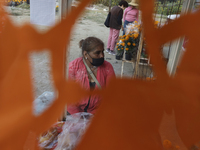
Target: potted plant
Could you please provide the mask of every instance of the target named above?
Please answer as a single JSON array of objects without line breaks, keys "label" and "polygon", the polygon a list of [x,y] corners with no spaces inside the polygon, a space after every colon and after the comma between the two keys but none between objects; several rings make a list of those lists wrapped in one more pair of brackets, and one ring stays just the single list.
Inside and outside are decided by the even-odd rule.
[{"label": "potted plant", "polygon": [[[121,60],[123,57],[124,50],[125,42],[124,44],[123,39],[120,39],[116,46],[117,51],[116,58],[117,60]],[[121,37],[120,36],[120,38],[121,38]]]},{"label": "potted plant", "polygon": [[119,37],[118,42],[116,48],[117,48],[117,52],[116,59],[121,60],[123,56],[124,51],[125,49],[125,59],[127,60],[131,60],[133,58],[135,59],[137,55],[137,52],[139,44],[140,33],[141,29],[140,24],[139,26],[136,20],[135,22],[130,24],[127,26],[126,35],[121,36]]},{"label": "potted plant", "polygon": [[127,60],[131,60],[131,59],[136,57],[139,43],[139,33],[134,31],[130,31],[132,32],[128,32],[130,33],[126,35],[125,40],[125,48],[126,52],[125,53],[125,57]]},{"label": "potted plant", "polygon": [[59,6],[57,4],[56,6],[56,12],[60,11],[59,10]]}]

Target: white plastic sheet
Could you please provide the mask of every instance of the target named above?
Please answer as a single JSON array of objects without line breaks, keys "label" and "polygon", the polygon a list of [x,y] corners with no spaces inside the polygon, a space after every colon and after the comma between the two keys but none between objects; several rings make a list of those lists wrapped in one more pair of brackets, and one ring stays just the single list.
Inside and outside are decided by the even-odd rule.
[{"label": "white plastic sheet", "polygon": [[32,24],[48,26],[53,26],[55,23],[55,15],[56,1],[54,0],[31,0],[30,3],[30,21]]}]

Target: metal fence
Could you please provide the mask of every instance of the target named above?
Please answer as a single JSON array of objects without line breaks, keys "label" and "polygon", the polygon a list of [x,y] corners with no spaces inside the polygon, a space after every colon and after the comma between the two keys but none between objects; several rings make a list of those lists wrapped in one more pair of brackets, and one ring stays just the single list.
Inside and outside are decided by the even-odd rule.
[{"label": "metal fence", "polygon": [[[169,23],[169,22],[174,20],[179,17],[182,9],[182,7],[184,0],[155,0],[154,14],[153,17],[154,20],[159,22],[158,24],[158,28],[162,28],[162,26]],[[148,56],[145,59],[144,57],[140,57],[139,62],[137,62],[135,63],[139,65],[135,67],[139,68],[138,69],[137,74],[133,73],[136,75],[133,77],[140,78],[146,80],[155,80],[156,78],[156,76],[153,70],[153,66],[151,63],[151,56],[149,55],[147,53],[147,49],[145,48],[149,46],[148,45],[146,46],[144,46],[142,50],[142,53],[146,53]],[[171,42],[164,44],[161,48],[163,58],[166,62],[166,65],[168,62],[170,53],[172,46],[172,42]],[[145,43],[143,44],[145,45]]]}]

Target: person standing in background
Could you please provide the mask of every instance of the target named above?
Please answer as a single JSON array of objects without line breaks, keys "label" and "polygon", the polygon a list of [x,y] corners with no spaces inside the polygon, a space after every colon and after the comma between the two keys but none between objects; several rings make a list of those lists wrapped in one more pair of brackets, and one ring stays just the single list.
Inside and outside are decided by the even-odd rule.
[{"label": "person standing in background", "polygon": [[138,2],[137,4],[136,0],[132,0],[129,4],[130,5],[127,9],[126,7],[123,17],[124,27],[123,34],[124,36],[126,31],[126,27],[129,23],[133,23],[135,21],[139,22],[138,21],[139,12],[138,9],[135,7],[138,6]]},{"label": "person standing in background", "polygon": [[123,0],[119,2],[118,6],[114,6],[111,10],[110,23],[109,21],[110,30],[108,39],[106,52],[107,52],[112,55],[115,55],[115,51],[114,53],[115,46],[119,36],[120,29],[122,29],[123,32],[122,19],[123,15],[123,11],[127,6],[128,8],[128,3],[124,0]]}]

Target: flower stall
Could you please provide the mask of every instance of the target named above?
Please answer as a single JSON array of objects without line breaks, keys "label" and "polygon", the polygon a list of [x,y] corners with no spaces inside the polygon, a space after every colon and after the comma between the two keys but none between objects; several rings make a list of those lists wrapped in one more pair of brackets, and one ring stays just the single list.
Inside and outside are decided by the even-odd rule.
[{"label": "flower stall", "polygon": [[[123,74],[124,62],[131,63],[132,63],[133,69],[133,76],[134,78],[139,76],[147,78],[151,76],[154,76],[152,70],[150,62],[150,56],[147,55],[146,48],[147,48],[144,35],[143,34],[141,25],[136,21],[135,22],[128,25],[126,29],[126,34],[122,36],[119,37],[116,47],[117,51],[116,58],[118,60],[122,60],[121,75],[122,78]],[[144,67],[145,65],[147,69],[141,73],[140,74],[141,70],[139,67],[140,65]],[[159,23],[160,22],[156,21],[154,23],[155,28],[158,28]]]},{"label": "flower stall", "polygon": [[132,58],[136,58],[136,57],[139,43],[141,27],[140,26],[137,22],[136,20],[134,23],[128,25],[126,29],[126,34],[122,36],[120,36],[117,44],[117,51],[116,58],[117,60],[121,60],[123,56],[123,55],[125,51],[125,56],[126,60],[131,60]]}]

